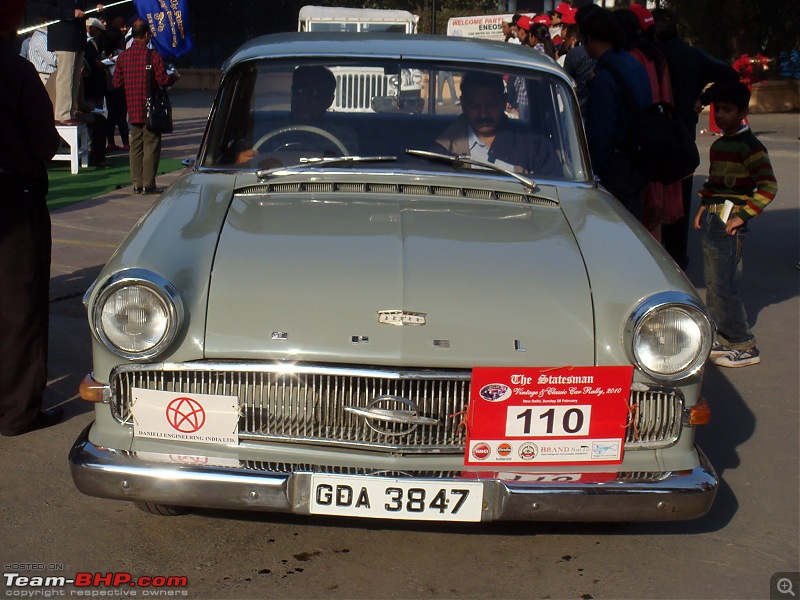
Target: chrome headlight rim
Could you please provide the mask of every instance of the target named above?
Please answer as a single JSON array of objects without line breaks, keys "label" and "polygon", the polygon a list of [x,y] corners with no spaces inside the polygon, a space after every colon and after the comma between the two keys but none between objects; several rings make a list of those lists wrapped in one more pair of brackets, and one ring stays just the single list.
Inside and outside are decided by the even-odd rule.
[{"label": "chrome headlight rim", "polygon": [[[699,298],[677,290],[657,293],[642,300],[631,314],[624,328],[624,344],[629,357],[639,370],[655,380],[670,382],[683,380],[699,372],[703,367],[710,353],[715,331],[715,327]],[[660,312],[671,309],[682,311],[697,324],[701,337],[700,344],[694,358],[684,367],[672,373],[656,371],[645,364],[637,351],[637,338],[647,320]]]},{"label": "chrome headlight rim", "polygon": [[[144,361],[152,359],[165,352],[175,340],[183,322],[183,304],[177,289],[165,278],[154,272],[145,269],[133,268],[117,272],[103,282],[93,300],[90,315],[92,331],[97,340],[109,351],[122,358],[132,361]],[[107,336],[102,323],[102,314],[106,301],[115,293],[123,288],[136,286],[144,288],[156,296],[163,306],[167,315],[167,328],[157,343],[145,350],[135,352],[121,348]]]}]

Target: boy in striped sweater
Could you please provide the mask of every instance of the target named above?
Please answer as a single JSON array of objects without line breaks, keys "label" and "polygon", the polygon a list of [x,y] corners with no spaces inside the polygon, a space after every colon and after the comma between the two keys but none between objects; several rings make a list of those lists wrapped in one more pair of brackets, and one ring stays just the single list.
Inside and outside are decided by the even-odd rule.
[{"label": "boy in striped sweater", "polygon": [[710,356],[718,366],[739,367],[760,363],[760,353],[756,346],[756,340],[749,327],[739,288],[742,270],[742,247],[749,220],[758,215],[777,193],[777,184],[767,151],[748,127],[741,124],[748,113],[750,93],[745,85],[737,81],[715,83],[700,97],[703,104],[713,103],[716,119],[723,133],[710,147],[710,176],[700,192],[701,205],[694,219],[694,228],[701,231],[707,309],[717,325],[718,335]]}]

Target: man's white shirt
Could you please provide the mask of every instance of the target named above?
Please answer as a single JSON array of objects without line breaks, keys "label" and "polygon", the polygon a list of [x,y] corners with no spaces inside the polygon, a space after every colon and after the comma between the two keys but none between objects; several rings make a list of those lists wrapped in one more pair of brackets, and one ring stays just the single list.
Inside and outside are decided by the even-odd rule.
[{"label": "man's white shirt", "polygon": [[47,50],[47,31],[42,29],[36,29],[30,39],[28,50],[28,59],[35,67],[40,74],[52,74],[56,69],[56,54]]}]

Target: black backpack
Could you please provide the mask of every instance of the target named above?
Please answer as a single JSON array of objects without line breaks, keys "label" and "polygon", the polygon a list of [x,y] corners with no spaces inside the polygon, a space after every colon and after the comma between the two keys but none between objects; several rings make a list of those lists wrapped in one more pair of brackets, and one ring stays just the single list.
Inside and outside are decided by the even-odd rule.
[{"label": "black backpack", "polygon": [[692,175],[700,162],[698,149],[690,132],[677,115],[675,109],[670,103],[662,102],[640,107],[636,101],[632,91],[620,73],[610,65],[605,66],[615,79],[628,103],[636,107],[630,126],[626,140],[631,149],[635,167],[650,181],[666,184],[671,184]]}]

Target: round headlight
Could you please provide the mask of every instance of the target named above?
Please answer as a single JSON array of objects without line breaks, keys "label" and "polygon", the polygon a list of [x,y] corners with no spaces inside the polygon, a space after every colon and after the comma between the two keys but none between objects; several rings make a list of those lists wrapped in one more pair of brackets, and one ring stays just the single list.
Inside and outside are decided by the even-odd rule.
[{"label": "round headlight", "polygon": [[672,381],[682,379],[696,373],[702,366],[709,354],[713,335],[713,327],[706,313],[693,297],[677,292],[665,292],[646,299],[633,313],[626,329],[628,347],[637,366],[653,378]]},{"label": "round headlight", "polygon": [[165,350],[175,338],[181,321],[181,306],[176,289],[164,279],[151,272],[137,269],[121,272],[111,277],[103,286],[93,303],[92,320],[95,334],[108,350],[128,360],[144,360],[152,358]]},{"label": "round headlight", "polygon": [[422,71],[415,69],[411,70],[411,84],[414,86],[418,86],[422,85],[423,81],[423,75]]}]

